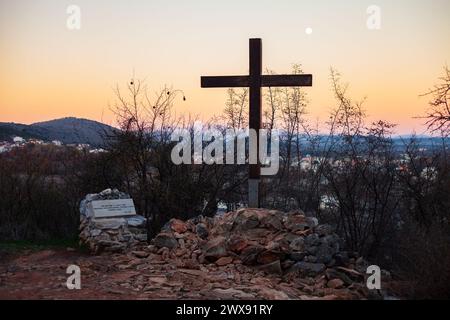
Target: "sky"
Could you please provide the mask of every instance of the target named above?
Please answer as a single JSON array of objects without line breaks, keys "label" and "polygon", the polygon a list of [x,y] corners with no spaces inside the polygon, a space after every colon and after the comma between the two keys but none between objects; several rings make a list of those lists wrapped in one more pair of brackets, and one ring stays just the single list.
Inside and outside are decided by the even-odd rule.
[{"label": "sky", "polygon": [[[200,89],[200,75],[235,75],[248,73],[248,38],[263,38],[263,67],[282,73],[289,73],[294,62],[302,64],[304,72],[313,74],[314,80],[313,87],[304,89],[308,96],[308,117],[313,121],[325,122],[331,109],[335,104],[329,78],[330,67],[336,68],[350,85],[349,95],[356,100],[367,97],[365,107],[370,120],[384,119],[398,124],[397,133],[423,132],[423,119],[416,119],[425,113],[429,98],[420,96],[436,83],[446,64],[450,65],[450,0],[341,0],[220,0],[0,0],[0,122],[30,123],[70,116],[81,117],[114,124],[114,117],[108,106],[114,102],[113,88],[118,84],[125,85],[132,77],[144,79],[154,92],[166,85],[183,90],[188,100],[176,102],[176,113],[197,115],[204,120],[222,111],[226,100],[226,89]],[[68,5],[77,5],[81,11],[81,27],[78,31],[67,28]],[[371,4],[381,8],[380,30],[370,30],[367,26],[368,14],[367,9]]]}]

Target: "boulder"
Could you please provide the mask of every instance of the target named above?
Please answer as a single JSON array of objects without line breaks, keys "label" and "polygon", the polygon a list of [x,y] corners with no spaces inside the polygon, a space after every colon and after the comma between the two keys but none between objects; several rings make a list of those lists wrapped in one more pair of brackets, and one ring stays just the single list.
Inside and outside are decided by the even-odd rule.
[{"label": "boulder", "polygon": [[200,223],[195,226],[195,228],[196,234],[202,239],[206,239],[208,237],[209,233],[209,232],[206,225],[204,223]]},{"label": "boulder", "polygon": [[213,262],[217,260],[222,257],[226,257],[228,254],[227,255],[226,241],[225,237],[221,236],[219,236],[207,242],[203,249],[205,259],[211,262]]},{"label": "boulder", "polygon": [[172,249],[177,248],[178,244],[178,241],[177,241],[172,233],[166,233],[159,233],[153,241],[155,246],[159,248],[167,248]]}]

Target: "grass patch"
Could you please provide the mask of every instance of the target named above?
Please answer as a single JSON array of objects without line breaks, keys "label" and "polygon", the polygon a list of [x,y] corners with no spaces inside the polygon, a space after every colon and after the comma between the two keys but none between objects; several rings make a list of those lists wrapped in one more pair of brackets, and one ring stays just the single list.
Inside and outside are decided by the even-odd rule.
[{"label": "grass patch", "polygon": [[21,240],[17,241],[0,241],[0,252],[7,253],[15,253],[23,251],[39,251],[47,249],[58,249],[70,247],[75,249],[84,251],[85,249],[84,247],[80,247],[77,239],[54,239],[56,240],[40,241],[25,241]]}]

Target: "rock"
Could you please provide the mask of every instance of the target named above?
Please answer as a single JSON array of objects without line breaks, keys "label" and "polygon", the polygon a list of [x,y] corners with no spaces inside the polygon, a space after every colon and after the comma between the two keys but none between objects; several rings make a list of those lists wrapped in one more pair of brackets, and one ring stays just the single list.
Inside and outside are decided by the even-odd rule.
[{"label": "rock", "polygon": [[185,240],[183,238],[181,238],[179,239],[178,240],[179,247],[182,249],[185,249]]},{"label": "rock", "polygon": [[242,210],[238,210],[237,212],[237,216],[234,221],[234,227],[232,227],[236,230],[245,231],[253,229],[259,226],[260,223],[258,217],[255,213],[255,212],[250,209],[246,209]]},{"label": "rock", "polygon": [[305,257],[305,253],[303,252],[292,252],[291,254],[290,252],[289,258],[294,261],[297,262],[302,261]]},{"label": "rock", "polygon": [[320,240],[318,235],[314,233],[315,234],[308,235],[305,239],[305,245],[308,247],[316,246],[316,245],[320,244]]},{"label": "rock", "polygon": [[299,237],[297,234],[292,233],[288,233],[286,234],[278,236],[282,239],[282,241],[289,243],[293,241]]},{"label": "rock", "polygon": [[291,231],[295,233],[301,231],[299,232],[305,231],[310,229],[310,227],[309,225],[305,223],[300,223],[302,224],[296,224],[292,225],[291,230]]},{"label": "rock", "polygon": [[259,264],[266,265],[278,260],[280,260],[283,256],[283,255],[280,251],[270,250],[266,250],[262,252],[257,256],[257,263]]},{"label": "rock", "polygon": [[228,250],[239,254],[240,253],[248,246],[248,241],[240,236],[233,236],[235,237],[231,237],[228,241]]},{"label": "rock", "polygon": [[110,230],[115,230],[126,225],[127,223],[125,219],[121,218],[118,218],[114,219],[92,219],[94,228],[95,228],[103,230],[109,229]]},{"label": "rock", "polygon": [[261,240],[267,237],[268,231],[267,229],[261,228],[255,228],[253,229],[247,230],[245,233],[246,238],[251,239],[257,240]]},{"label": "rock", "polygon": [[303,238],[301,237],[299,237],[295,239],[290,243],[289,248],[293,251],[300,252],[305,250],[305,242]]},{"label": "rock", "polygon": [[267,288],[263,287],[259,292],[259,293],[264,299],[269,300],[289,300],[289,296],[285,293],[284,292],[275,290],[276,289]]},{"label": "rock", "polygon": [[147,238],[147,234],[140,234],[138,235],[134,235],[134,239],[136,239],[138,241],[142,242],[146,242],[148,237]]},{"label": "rock", "polygon": [[[328,225],[319,225],[316,218],[308,217],[298,212],[287,214],[266,209],[245,208],[234,212],[230,212],[210,218],[199,216],[185,222],[175,219],[166,224],[162,231],[153,241],[155,247],[153,255],[145,261],[144,268],[154,261],[164,262],[165,271],[170,273],[171,268],[180,268],[191,269],[202,272],[203,276],[208,278],[207,282],[197,287],[197,279],[190,291],[201,290],[197,298],[206,296],[215,289],[224,289],[214,291],[212,298],[221,295],[231,298],[250,296],[257,298],[271,296],[277,296],[276,292],[281,288],[286,295],[281,298],[298,297],[296,290],[302,290],[301,297],[305,294],[304,288],[309,286],[314,297],[356,295],[349,287],[356,282],[363,284],[364,278],[348,275],[349,271],[338,270],[339,267],[346,267],[358,274],[357,255],[352,256],[354,265],[349,264],[347,252],[341,251],[341,240]],[[248,282],[254,283],[258,286],[272,288],[262,294],[247,294],[227,290],[231,284],[235,285],[234,289],[238,290]],[[263,272],[271,275],[257,277]],[[343,264],[334,267],[338,262]],[[154,255],[161,258],[155,260]],[[252,281],[259,278],[258,283]],[[254,287],[251,292],[257,292]],[[162,245],[167,246],[158,250]],[[167,247],[176,249],[171,251]],[[120,235],[125,236],[121,230]]]},{"label": "rock", "polygon": [[333,248],[328,246],[328,244],[324,243],[322,243],[315,251],[315,256],[317,257],[317,261],[321,263],[327,264],[328,263],[332,260],[333,254],[334,256],[335,251]]},{"label": "rock", "polygon": [[123,243],[116,241],[104,240],[102,240],[97,243],[99,250],[103,250],[111,252],[119,252],[125,248],[125,246]]},{"label": "rock", "polygon": [[346,274],[351,278],[356,280],[364,278],[364,275],[357,271],[353,269],[342,267],[338,267],[337,270],[340,271],[344,272]]},{"label": "rock", "polygon": [[91,229],[90,236],[95,237],[99,236],[102,232],[101,230],[97,229],[93,229],[92,231]]},{"label": "rock", "polygon": [[171,233],[161,233],[156,236],[156,238],[152,241],[154,241],[154,245],[159,248],[166,248],[173,249],[177,247],[178,246],[178,242],[175,238]]},{"label": "rock", "polygon": [[284,260],[281,264],[281,266],[283,270],[287,270],[291,268],[295,263],[295,261],[291,260]]},{"label": "rock", "polygon": [[270,241],[266,244],[265,248],[268,250],[276,251],[280,251],[281,250],[281,246],[280,242],[274,241]]},{"label": "rock", "polygon": [[258,267],[258,269],[265,272],[269,274],[282,274],[282,270],[280,260],[277,260],[270,263]]},{"label": "rock", "polygon": [[316,228],[319,224],[318,219],[314,217],[307,217],[306,219],[306,223],[308,224],[310,228]]},{"label": "rock", "polygon": [[256,263],[258,255],[263,251],[265,250],[264,247],[257,245],[253,245],[251,246],[247,246],[242,252],[240,256],[241,259],[244,265],[252,265]]},{"label": "rock", "polygon": [[329,235],[333,233],[333,229],[330,225],[324,224],[325,225],[320,225],[316,227],[315,232],[320,236],[325,236]]},{"label": "rock", "polygon": [[217,298],[227,300],[237,299],[241,299],[245,300],[246,299],[250,299],[254,298],[254,295],[245,292],[240,290],[238,290],[231,288],[224,289],[218,288],[212,290],[213,294],[217,295]]},{"label": "rock", "polygon": [[268,229],[278,230],[282,230],[283,229],[283,225],[282,220],[281,213],[277,213],[275,212],[262,219],[261,224],[264,227]]},{"label": "rock", "polygon": [[353,282],[347,275],[334,269],[330,269],[330,268],[326,270],[325,274],[329,281],[330,280],[338,279],[342,281],[343,281],[344,284],[347,285],[347,286],[352,284]]},{"label": "rock", "polygon": [[143,228],[146,226],[146,222],[147,220],[142,216],[138,215],[130,217],[126,218],[125,218],[128,226],[138,228]]},{"label": "rock", "polygon": [[132,254],[139,258],[147,258],[149,256],[149,252],[143,251],[132,251]]},{"label": "rock", "polygon": [[233,258],[228,256],[229,257],[222,257],[218,259],[215,263],[216,263],[216,265],[220,266],[224,266],[232,263],[233,262]]},{"label": "rock", "polygon": [[306,218],[303,214],[295,213],[288,213],[285,219],[284,225],[286,229],[290,230],[291,231],[297,226],[303,224],[305,224],[306,220]]},{"label": "rock", "polygon": [[293,267],[294,271],[299,271],[303,273],[316,275],[324,271],[325,269],[325,265],[320,263],[301,262],[297,262]]},{"label": "rock", "polygon": [[208,237],[209,233],[209,232],[205,224],[201,223],[200,223],[196,225],[195,230],[197,235],[202,239],[206,239]]},{"label": "rock", "polygon": [[220,236],[216,238],[209,241],[208,241],[203,250],[205,259],[209,261],[213,262],[219,259],[219,258],[227,256],[226,242],[224,236]]},{"label": "rock", "polygon": [[182,234],[186,232],[188,228],[187,227],[186,223],[185,223],[182,221],[177,219],[174,219],[170,220],[168,224],[169,224],[171,230],[177,233]]},{"label": "rock", "polygon": [[343,287],[344,286],[344,282],[340,279],[332,279],[334,280],[329,280],[327,283],[327,287],[334,289],[339,289]]}]

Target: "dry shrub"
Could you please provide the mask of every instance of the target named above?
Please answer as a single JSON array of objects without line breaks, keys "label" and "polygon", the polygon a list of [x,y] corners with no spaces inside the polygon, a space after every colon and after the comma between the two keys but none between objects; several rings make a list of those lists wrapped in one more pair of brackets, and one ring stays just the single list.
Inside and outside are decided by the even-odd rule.
[{"label": "dry shrub", "polygon": [[408,228],[399,244],[400,251],[396,260],[396,267],[398,270],[398,274],[406,284],[404,295],[409,298],[416,299],[450,299],[450,234],[448,225],[440,225],[436,224],[426,230],[422,230],[418,227],[414,227]]}]

